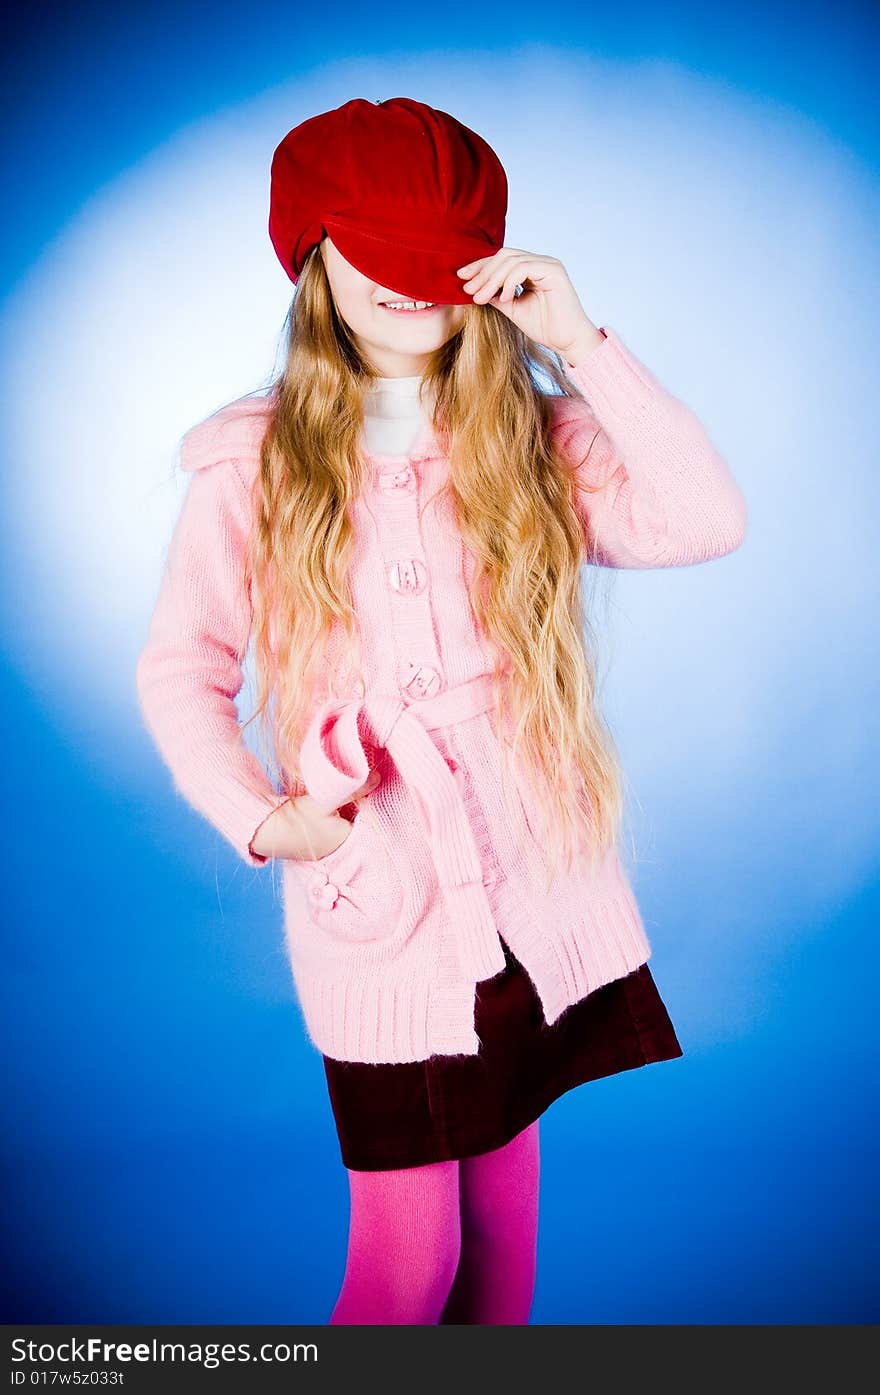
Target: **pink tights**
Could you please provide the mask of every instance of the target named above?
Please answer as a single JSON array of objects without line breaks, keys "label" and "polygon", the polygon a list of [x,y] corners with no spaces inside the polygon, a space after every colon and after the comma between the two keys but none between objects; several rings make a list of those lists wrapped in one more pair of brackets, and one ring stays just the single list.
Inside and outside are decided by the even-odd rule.
[{"label": "pink tights", "polygon": [[527,1324],[535,1284],[539,1180],[539,1136],[537,1119],[504,1147],[476,1156],[404,1169],[368,1172],[348,1170],[351,1208],[346,1271],[330,1320],[331,1324]]}]

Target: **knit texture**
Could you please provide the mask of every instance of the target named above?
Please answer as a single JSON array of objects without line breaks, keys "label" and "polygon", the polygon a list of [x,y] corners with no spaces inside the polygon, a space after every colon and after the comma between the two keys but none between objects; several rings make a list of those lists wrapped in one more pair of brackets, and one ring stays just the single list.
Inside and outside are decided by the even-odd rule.
[{"label": "knit texture", "polygon": [[[652,953],[629,879],[614,849],[596,871],[565,872],[547,892],[528,816],[529,788],[519,780],[513,806],[503,796],[491,705],[492,652],[478,629],[469,597],[476,571],[447,500],[437,496],[449,462],[426,419],[404,455],[368,451],[373,478],[354,507],[355,542],[350,576],[364,654],[366,698],[323,703],[314,713],[300,753],[308,791],[328,810],[342,806],[375,765],[382,782],[361,804],[348,838],[326,858],[283,860],[285,942],[306,1030],[316,1049],[336,1059],[375,1062],[422,1060],[433,1054],[476,1054],[475,983],[505,968],[501,934],[534,981],[548,1024],[592,990],[641,966]],[[179,791],[253,867],[267,862],[250,848],[258,827],[283,799],[243,740],[235,704],[253,620],[243,557],[267,408],[264,397],[242,398],[188,430],[181,443],[181,466],[193,473],[171,543],[148,635],[137,665],[137,689],[145,721]],[[567,373],[586,399],[553,398],[555,440],[576,471],[576,501],[584,526],[585,558],[610,567],[642,568],[690,565],[727,554],[742,543],[747,519],[744,495],[692,410],[670,393],[606,325],[600,346]]]}]

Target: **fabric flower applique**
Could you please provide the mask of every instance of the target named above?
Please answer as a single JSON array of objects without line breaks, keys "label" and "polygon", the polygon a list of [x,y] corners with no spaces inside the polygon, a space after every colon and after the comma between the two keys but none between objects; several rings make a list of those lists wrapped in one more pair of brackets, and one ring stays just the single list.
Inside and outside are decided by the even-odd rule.
[{"label": "fabric flower applique", "polygon": [[322,909],[334,909],[339,896],[339,887],[331,882],[325,873],[317,872],[310,883],[309,892],[311,899]]}]

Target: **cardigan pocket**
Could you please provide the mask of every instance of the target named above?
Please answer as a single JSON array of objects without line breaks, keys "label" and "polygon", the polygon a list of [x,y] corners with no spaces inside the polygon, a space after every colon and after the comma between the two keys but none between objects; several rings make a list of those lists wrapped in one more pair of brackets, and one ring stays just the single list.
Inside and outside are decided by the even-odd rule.
[{"label": "cardigan pocket", "polygon": [[340,846],[318,859],[288,859],[303,884],[311,922],[328,937],[342,942],[383,940],[394,932],[400,918],[403,902],[403,878],[378,821],[374,806],[364,801],[353,821],[351,831]]}]

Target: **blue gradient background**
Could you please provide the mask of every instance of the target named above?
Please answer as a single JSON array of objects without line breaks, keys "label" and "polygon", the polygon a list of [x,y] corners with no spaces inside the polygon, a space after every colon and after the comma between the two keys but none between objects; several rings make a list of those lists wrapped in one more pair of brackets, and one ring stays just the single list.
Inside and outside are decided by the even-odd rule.
[{"label": "blue gradient background", "polygon": [[3,222],[3,634],[7,736],[5,941],[4,1320],[50,1323],[326,1323],[343,1271],[349,1202],[319,1057],[305,1038],[282,949],[278,879],[245,867],[212,829],[178,801],[138,716],[132,677],[179,493],[172,452],[184,427],[269,375],[291,290],[264,234],[269,155],[290,125],[354,96],[414,95],[453,112],[492,141],[511,175],[507,244],[562,257],[594,322],[613,325],[633,350],[700,414],[749,497],[750,535],[738,553],[702,568],[614,576],[605,705],[625,758],[633,794],[633,876],[653,948],[652,967],[683,1043],[684,1058],[593,1083],[560,1099],[542,1120],[542,1220],[534,1323],[864,1323],[877,1321],[877,739],[877,182],[876,27],[869,4],[556,6],[546,19],[531,6],[417,8],[246,6],[44,6],[39,23],[14,16],[3,69],[3,183],[13,210]]}]

